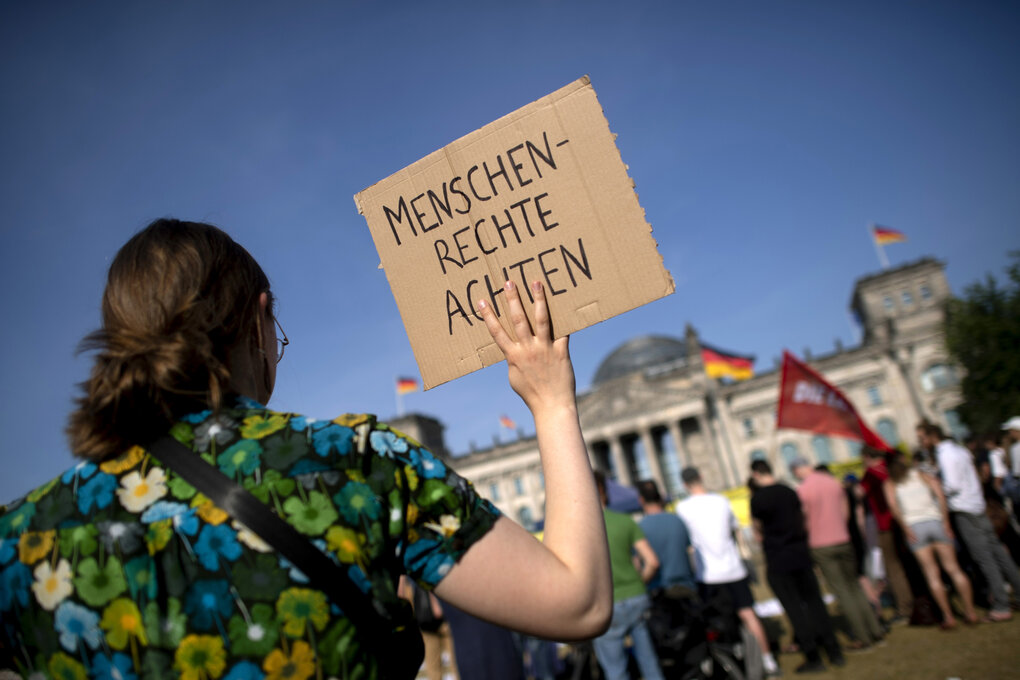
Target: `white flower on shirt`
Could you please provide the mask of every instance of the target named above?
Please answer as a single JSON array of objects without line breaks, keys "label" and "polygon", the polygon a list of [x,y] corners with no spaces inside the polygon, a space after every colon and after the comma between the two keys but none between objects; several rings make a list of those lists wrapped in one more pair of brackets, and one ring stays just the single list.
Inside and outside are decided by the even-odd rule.
[{"label": "white flower on shirt", "polygon": [[453,536],[460,528],[460,521],[456,516],[449,514],[441,515],[439,524],[433,522],[427,523],[423,525],[439,534],[445,538]]},{"label": "white flower on shirt", "polygon": [[47,561],[41,562],[34,571],[35,582],[31,585],[39,604],[45,609],[51,611],[72,593],[73,588],[71,583],[72,569],[67,559],[60,559],[55,571]]},{"label": "white flower on shirt", "polygon": [[232,527],[238,531],[237,536],[238,541],[255,551],[262,553],[267,553],[273,550],[266,542],[240,522],[232,521]]},{"label": "white flower on shirt", "polygon": [[123,488],[117,489],[117,494],[122,505],[129,511],[135,513],[140,513],[153,503],[167,494],[168,490],[165,481],[165,472],[160,468],[151,468],[144,480],[138,471],[133,471],[121,478],[120,483]]}]

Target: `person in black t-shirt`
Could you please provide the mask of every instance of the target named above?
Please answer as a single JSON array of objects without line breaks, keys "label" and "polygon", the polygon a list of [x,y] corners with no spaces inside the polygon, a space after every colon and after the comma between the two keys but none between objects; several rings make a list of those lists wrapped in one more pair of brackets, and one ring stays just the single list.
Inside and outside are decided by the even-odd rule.
[{"label": "person in black t-shirt", "polygon": [[752,496],[750,508],[756,534],[762,544],[766,556],[768,582],[788,616],[798,643],[805,657],[805,662],[795,670],[799,673],[825,671],[818,647],[818,641],[824,647],[831,663],[837,666],[845,665],[845,660],[837,640],[814,573],[800,501],[795,490],[776,481],[767,461],[757,460],[752,463],[751,472],[758,489]]}]

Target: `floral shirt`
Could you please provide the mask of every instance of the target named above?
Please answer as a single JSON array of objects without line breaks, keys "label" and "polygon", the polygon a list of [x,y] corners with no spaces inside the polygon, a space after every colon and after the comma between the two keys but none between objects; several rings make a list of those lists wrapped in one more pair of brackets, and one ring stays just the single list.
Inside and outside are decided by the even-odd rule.
[{"label": "floral shirt", "polygon": [[[0,680],[18,677],[129,680],[178,677],[188,680],[237,680],[376,677],[375,663],[362,649],[349,620],[290,563],[141,448],[135,447],[99,465],[83,462],[0,511]],[[328,422],[273,411],[242,397],[233,409],[189,415],[174,425],[171,434],[262,500],[334,560],[363,591],[369,592],[398,621],[409,614],[396,593],[398,572],[404,572],[431,590],[475,542],[493,526],[499,512],[421,444],[364,415],[345,415]]]}]

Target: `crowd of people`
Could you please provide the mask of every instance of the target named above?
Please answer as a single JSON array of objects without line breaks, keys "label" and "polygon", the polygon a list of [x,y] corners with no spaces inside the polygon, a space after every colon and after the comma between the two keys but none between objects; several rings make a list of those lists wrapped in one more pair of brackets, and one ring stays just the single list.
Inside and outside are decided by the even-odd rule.
[{"label": "crowd of people", "polygon": [[[761,647],[763,675],[781,675],[775,654],[796,651],[804,656],[795,673],[813,673],[848,664],[848,654],[887,644],[892,628],[900,624],[935,625],[948,632],[959,626],[1010,621],[1020,598],[1020,575],[1011,544],[1016,542],[1017,479],[1020,474],[1020,416],[1004,423],[1002,436],[973,438],[969,450],[944,434],[940,427],[925,420],[917,425],[917,450],[912,454],[863,448],[863,476],[834,477],[825,465],[814,466],[801,457],[788,463],[794,486],[779,480],[767,460],[753,461],[748,482],[753,533],[763,552],[766,582],[780,604],[793,634],[791,643],[782,648],[769,636],[755,612],[751,586],[754,568],[730,503],[724,496],[708,491],[697,468],[685,468],[681,477],[689,494],[669,513],[653,481],[638,482],[644,517],[628,523],[625,515],[604,510],[613,565],[615,610],[610,630],[595,641],[595,650],[607,679],[629,678],[623,639],[633,640],[633,654],[643,678],[663,677],[653,662],[656,651],[642,618],[635,615],[635,607],[649,612],[670,586],[697,593],[704,602],[723,595],[744,628]],[[842,618],[836,619],[823,596],[823,583]]]},{"label": "crowd of people", "polygon": [[[697,468],[681,472],[689,494],[670,512],[654,483],[640,482],[642,520],[609,509],[604,477],[592,474],[580,427],[567,337],[554,339],[543,285],[532,283],[533,322],[513,282],[505,284],[510,333],[483,299],[478,306],[486,327],[507,361],[509,383],[533,414],[547,491],[544,540],[539,542],[480,497],[471,485],[419,444],[367,415],[345,414],[326,421],[267,408],[287,339],[278,320],[268,277],[245,249],[212,225],[161,218],[131,238],[112,261],[103,298],[103,326],[84,343],[97,354],[65,431],[79,463],[0,510],[0,677],[244,679],[248,678],[399,677],[419,670],[421,639],[408,634],[416,617],[434,655],[452,654],[440,637],[449,630],[461,678],[521,678],[521,646],[505,629],[520,631],[535,677],[555,677],[557,656],[544,639],[590,640],[606,678],[662,678],[660,629],[649,630],[647,614],[693,599],[724,602],[759,654],[764,675],[780,674],[771,640],[756,613],[742,533],[727,499],[707,488]],[[750,512],[765,558],[767,581],[789,620],[805,673],[847,663],[844,653],[883,644],[892,624],[921,620],[919,604],[930,600],[937,623],[947,631],[959,625],[941,570],[959,598],[963,624],[1009,621],[1020,590],[1016,520],[1020,505],[1020,416],[1005,423],[1008,439],[976,438],[968,451],[926,421],[917,427],[919,450],[912,459],[865,449],[863,478],[840,481],[800,459],[792,463],[797,490],[777,480],[767,461],[752,463]],[[864,565],[872,541],[879,550],[895,614],[885,619],[881,589]],[[849,639],[841,644],[814,572],[817,566],[847,620]],[[251,523],[273,515],[279,532]],[[430,657],[428,671],[445,673]]]}]

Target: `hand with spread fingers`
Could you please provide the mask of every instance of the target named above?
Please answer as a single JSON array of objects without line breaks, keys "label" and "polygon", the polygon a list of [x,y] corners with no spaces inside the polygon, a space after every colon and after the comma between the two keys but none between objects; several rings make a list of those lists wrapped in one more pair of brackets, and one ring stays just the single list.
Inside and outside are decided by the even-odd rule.
[{"label": "hand with spread fingers", "polygon": [[488,330],[507,359],[510,384],[533,413],[546,490],[544,536],[541,543],[506,516],[499,519],[490,533],[475,544],[435,589],[439,597],[486,620],[539,637],[562,640],[589,639],[606,631],[612,611],[612,583],[604,520],[578,418],[573,371],[566,337],[553,340],[546,294],[540,282],[533,282],[534,326],[529,322],[517,287],[509,280],[504,287],[509,330],[503,327],[490,303],[481,300],[477,304]]},{"label": "hand with spread fingers", "polygon": [[543,285],[537,281],[532,284],[535,324],[534,330],[523,308],[518,288],[511,280],[505,286],[509,319],[513,335],[507,333],[496,316],[492,306],[483,300],[478,303],[486,327],[507,359],[510,385],[534,413],[538,410],[573,405],[575,401],[575,381],[568,346],[568,336],[553,341],[548,305]]}]

